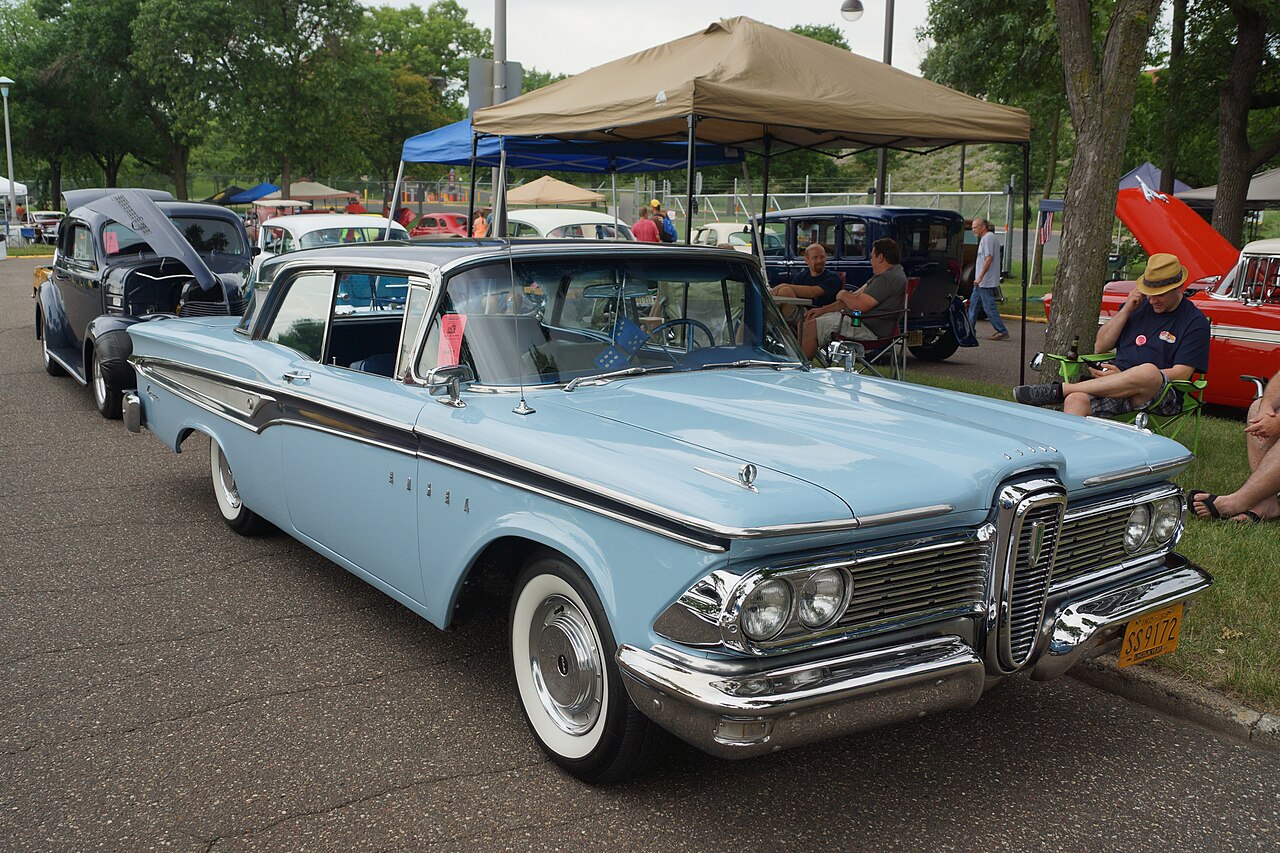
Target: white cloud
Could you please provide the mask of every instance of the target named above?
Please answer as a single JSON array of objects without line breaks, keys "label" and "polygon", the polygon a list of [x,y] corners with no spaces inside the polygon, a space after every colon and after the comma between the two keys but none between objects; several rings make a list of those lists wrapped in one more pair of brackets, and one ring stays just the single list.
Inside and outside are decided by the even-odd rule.
[{"label": "white cloud", "polygon": [[[866,14],[856,23],[847,22],[839,15],[840,0],[708,0],[619,2],[615,0],[507,0],[507,59],[546,71],[572,74],[697,31],[719,18],[744,15],[784,29],[799,24],[828,24],[840,27],[854,52],[875,59],[883,58],[884,0],[865,0]],[[895,5],[893,57],[895,67],[917,74],[924,48],[916,42],[915,29],[925,22],[927,0],[899,0]],[[493,28],[495,4],[492,0],[459,0],[473,22],[482,27]],[[372,0],[369,5],[409,6],[409,0]],[[418,5],[427,6],[431,0],[420,0]]]}]

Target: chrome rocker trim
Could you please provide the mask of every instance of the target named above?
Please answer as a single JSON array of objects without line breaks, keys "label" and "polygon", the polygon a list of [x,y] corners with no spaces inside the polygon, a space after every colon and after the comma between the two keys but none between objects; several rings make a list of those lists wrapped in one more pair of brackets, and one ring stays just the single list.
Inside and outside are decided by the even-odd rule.
[{"label": "chrome rocker trim", "polygon": [[[640,711],[687,742],[711,754],[726,758],[747,758],[913,719],[922,715],[971,707],[979,700],[986,683],[988,664],[962,639],[951,635],[797,663],[771,658],[703,659],[660,644],[649,650],[623,644],[615,657],[630,697]],[[1213,583],[1209,574],[1177,553],[1170,553],[1154,564],[1155,574],[1088,597],[1063,603],[1045,620],[1052,628],[1049,641],[1036,644],[1039,657],[1033,657],[1026,668],[1037,681],[1059,677],[1081,659],[1107,651],[1122,638],[1124,625],[1134,618],[1198,595]]]}]

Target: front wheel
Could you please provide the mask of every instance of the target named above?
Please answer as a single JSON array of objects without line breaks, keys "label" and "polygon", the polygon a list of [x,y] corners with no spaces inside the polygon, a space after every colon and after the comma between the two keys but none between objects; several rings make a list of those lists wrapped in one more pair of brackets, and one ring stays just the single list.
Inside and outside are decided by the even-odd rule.
[{"label": "front wheel", "polygon": [[123,389],[117,387],[111,377],[110,373],[104,369],[100,359],[98,349],[94,348],[91,357],[90,379],[96,405],[101,415],[108,419],[120,419],[122,415]]},{"label": "front wheel", "polygon": [[959,343],[950,329],[931,330],[925,330],[921,344],[909,347],[910,352],[917,358],[924,361],[943,361],[957,351]]},{"label": "front wheel", "polygon": [[596,594],[583,572],[559,555],[545,553],[529,559],[516,582],[510,618],[510,645],[518,695],[527,721],[542,749],[562,768],[585,782],[601,784],[623,781],[646,770],[660,753],[664,733],[631,703],[613,658],[616,647]]},{"label": "front wheel", "polygon": [[234,532],[247,537],[256,536],[268,531],[271,527],[270,523],[246,507],[241,500],[231,468],[216,439],[210,438],[210,457],[213,488],[219,510],[225,522]]}]

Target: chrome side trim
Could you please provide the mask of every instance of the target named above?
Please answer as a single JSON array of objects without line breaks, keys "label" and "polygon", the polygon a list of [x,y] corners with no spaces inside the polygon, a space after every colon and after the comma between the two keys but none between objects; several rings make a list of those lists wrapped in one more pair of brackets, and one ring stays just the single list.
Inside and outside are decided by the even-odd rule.
[{"label": "chrome side trim", "polygon": [[920,520],[948,514],[954,510],[955,506],[951,504],[937,504],[892,512],[858,516],[859,528],[864,528],[908,521]]},{"label": "chrome side trim", "polygon": [[1216,338],[1263,344],[1270,346],[1280,345],[1280,330],[1272,330],[1214,324],[1211,329],[1211,337]]},{"label": "chrome side trim", "polygon": [[1134,468],[1088,478],[1082,483],[1086,487],[1091,487],[1110,484],[1125,480],[1176,471],[1190,464],[1195,458],[1193,454],[1188,454],[1177,459],[1153,464],[1139,466]]}]

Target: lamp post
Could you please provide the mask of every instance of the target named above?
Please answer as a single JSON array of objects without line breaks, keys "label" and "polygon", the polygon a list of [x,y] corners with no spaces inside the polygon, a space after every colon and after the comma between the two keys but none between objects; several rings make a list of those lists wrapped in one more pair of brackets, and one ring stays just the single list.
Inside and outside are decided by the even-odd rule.
[{"label": "lamp post", "polygon": [[[875,190],[875,204],[882,206],[885,202],[885,191],[887,179],[887,153],[884,147],[877,149],[877,166]],[[892,41],[895,0],[886,0],[886,5],[883,50],[883,62],[888,65],[892,65]],[[863,0],[843,0],[841,7],[841,14],[847,21],[854,22],[860,19],[864,12]]]},{"label": "lamp post", "polygon": [[0,95],[3,99],[3,103],[5,130],[5,138],[7,159],[8,197],[9,204],[6,219],[6,227],[9,218],[16,215],[16,194],[14,186],[14,172],[8,104],[10,88],[15,82],[6,76],[0,76]]}]

